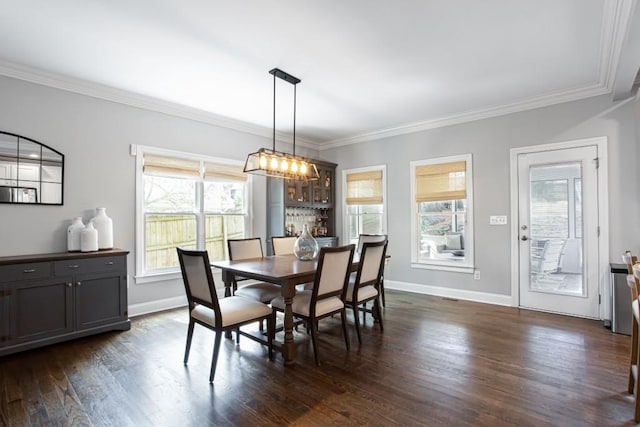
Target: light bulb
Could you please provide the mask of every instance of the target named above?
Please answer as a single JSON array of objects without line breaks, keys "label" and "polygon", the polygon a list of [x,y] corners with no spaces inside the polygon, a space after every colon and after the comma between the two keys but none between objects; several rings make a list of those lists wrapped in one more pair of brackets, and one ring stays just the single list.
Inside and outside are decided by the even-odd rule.
[{"label": "light bulb", "polygon": [[301,163],[300,168],[300,173],[304,175],[306,175],[307,171],[307,167],[306,163]]},{"label": "light bulb", "polygon": [[267,157],[263,155],[260,155],[259,160],[259,165],[261,169],[265,169],[267,166]]},{"label": "light bulb", "polygon": [[280,164],[280,168],[281,170],[286,172],[288,169],[288,164],[287,159],[282,159]]},{"label": "light bulb", "polygon": [[293,173],[297,173],[298,171],[298,166],[297,162],[293,161],[291,165],[291,172]]},{"label": "light bulb", "polygon": [[279,165],[278,158],[274,156],[274,157],[271,158],[270,167],[273,170],[277,170]]}]

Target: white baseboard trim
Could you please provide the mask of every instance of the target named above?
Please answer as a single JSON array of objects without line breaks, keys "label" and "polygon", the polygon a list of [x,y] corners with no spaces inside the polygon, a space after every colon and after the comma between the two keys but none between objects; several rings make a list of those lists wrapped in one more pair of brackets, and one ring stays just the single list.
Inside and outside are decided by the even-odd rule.
[{"label": "white baseboard trim", "polygon": [[397,290],[436,296],[477,302],[505,306],[513,306],[512,296],[508,295],[497,294],[448,288],[421,284],[402,282],[385,279],[384,284],[385,289]]},{"label": "white baseboard trim", "polygon": [[129,305],[129,317],[133,317],[176,308],[188,306],[186,295],[182,296],[179,296],[137,304]]}]

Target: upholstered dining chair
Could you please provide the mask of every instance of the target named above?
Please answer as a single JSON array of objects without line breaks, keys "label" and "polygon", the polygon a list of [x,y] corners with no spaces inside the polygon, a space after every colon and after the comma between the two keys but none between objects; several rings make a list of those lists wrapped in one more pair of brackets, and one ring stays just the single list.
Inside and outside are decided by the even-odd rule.
[{"label": "upholstered dining chair", "polygon": [[[350,266],[352,262],[355,246],[354,244],[341,247],[322,247],[320,251],[313,287],[310,292],[297,293],[293,298],[292,305],[293,315],[303,319],[310,327],[313,348],[316,365],[320,365],[319,352],[317,339],[318,331],[318,320],[325,318],[334,314],[340,314],[346,347],[350,349],[349,339],[347,330],[345,302]],[[284,312],[285,306],[283,297],[281,296],[270,302],[274,312],[278,311]]]},{"label": "upholstered dining chair", "polygon": [[[293,236],[272,236],[272,247],[274,255],[287,255],[294,254],[294,247],[297,237]],[[307,290],[311,290],[313,286],[313,282],[296,285],[296,291],[301,292]]]},{"label": "upholstered dining chair", "polygon": [[294,247],[297,237],[293,236],[272,236],[272,247],[274,255],[285,255],[294,254]]},{"label": "upholstered dining chair", "polygon": [[[388,240],[387,235],[385,234],[360,234],[358,240],[356,252],[359,256],[361,254],[364,243],[371,242],[378,242]],[[381,278],[379,290],[381,295],[382,301],[382,306],[386,308],[386,300],[384,290],[384,267]],[[364,315],[363,317],[363,323],[364,321]]]},{"label": "upholstered dining chair", "polygon": [[[187,365],[195,323],[215,331],[215,339],[209,381],[213,383],[223,333],[227,331],[235,331],[237,343],[239,344],[239,335],[241,334],[268,346],[269,358],[273,359],[273,347],[272,343],[275,325],[275,317],[271,308],[267,305],[250,299],[237,296],[230,296],[218,300],[207,251],[196,251],[177,248],[178,255],[189,308],[189,324],[183,364]],[[267,319],[267,340],[241,331],[240,327],[247,324],[261,322]]]},{"label": "upholstered dining chair", "polygon": [[[381,333],[383,330],[383,321],[380,308],[380,284],[383,271],[387,246],[388,242],[385,240],[376,242],[367,242],[363,244],[358,267],[355,277],[352,274],[349,281],[345,304],[352,309],[359,343],[361,343],[361,331],[358,312],[361,305],[364,313],[367,313],[366,303],[373,300],[373,306],[372,313],[377,318]],[[364,314],[362,319],[366,319]]]},{"label": "upholstered dining chair", "polygon": [[634,420],[640,423],[640,400],[638,397],[638,366],[640,366],[638,357],[640,353],[638,348],[639,342],[638,338],[640,317],[640,309],[638,299],[638,292],[640,288],[640,264],[636,266],[637,258],[627,251],[622,256],[622,261],[626,264],[628,273],[627,280],[631,293],[632,315],[632,333],[629,368],[628,393],[635,394],[634,405]]},{"label": "upholstered dining chair", "polygon": [[634,405],[634,419],[636,422],[640,421],[640,399],[638,399],[638,366],[640,366],[638,356],[640,353],[638,350],[638,336],[640,317],[640,309],[638,305],[638,291],[640,288],[640,266],[634,267],[638,259],[628,251],[622,255],[622,260],[627,266],[627,283],[631,292],[631,311],[633,314],[631,317],[631,354],[629,358],[629,379],[628,390],[630,394],[635,394]]},{"label": "upholstered dining chair", "polygon": [[[233,284],[234,295],[245,297],[267,304],[273,299],[281,294],[281,288],[275,284],[261,282],[249,284],[238,287],[237,280],[245,280],[237,277]],[[254,258],[263,258],[263,253],[260,237],[255,238],[235,239],[228,239],[228,248],[229,258],[231,261],[244,260]]]}]

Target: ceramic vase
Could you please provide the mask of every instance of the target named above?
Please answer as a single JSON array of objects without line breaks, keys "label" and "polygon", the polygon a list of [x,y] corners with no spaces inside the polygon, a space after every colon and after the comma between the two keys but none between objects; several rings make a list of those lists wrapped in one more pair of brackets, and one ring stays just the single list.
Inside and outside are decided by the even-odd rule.
[{"label": "ceramic vase", "polygon": [[72,252],[81,250],[81,233],[85,226],[82,221],[81,217],[74,218],[72,223],[67,230],[68,234],[67,235],[68,251]]},{"label": "ceramic vase", "polygon": [[90,221],[81,232],[81,237],[80,252],[87,252],[98,251],[98,231],[94,227],[93,222]]},{"label": "ceramic vase", "polygon": [[304,223],[303,227],[303,231],[296,241],[294,245],[294,253],[297,258],[301,260],[311,260],[315,259],[319,252],[319,248],[316,240],[311,234],[308,229],[308,225]]},{"label": "ceramic vase", "polygon": [[106,208],[96,208],[96,215],[91,220],[93,223],[98,235],[98,249],[102,250],[105,249],[113,249],[113,223],[111,218],[107,216],[106,212]]}]

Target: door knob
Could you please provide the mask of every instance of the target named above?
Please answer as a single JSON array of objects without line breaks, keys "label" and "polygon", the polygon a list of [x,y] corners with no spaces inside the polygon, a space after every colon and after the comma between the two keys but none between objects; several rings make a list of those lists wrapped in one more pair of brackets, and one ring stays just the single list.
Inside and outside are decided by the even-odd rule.
[{"label": "door knob", "polygon": [[528,239],[529,238],[525,235],[524,234],[521,238],[522,241],[527,241]]}]

